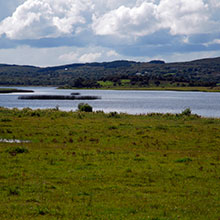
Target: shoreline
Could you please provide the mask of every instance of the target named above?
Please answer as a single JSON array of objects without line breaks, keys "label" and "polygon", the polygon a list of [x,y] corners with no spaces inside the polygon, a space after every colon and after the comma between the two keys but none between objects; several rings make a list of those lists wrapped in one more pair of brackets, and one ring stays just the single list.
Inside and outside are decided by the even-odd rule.
[{"label": "shoreline", "polygon": [[[114,111],[106,112],[102,110],[93,110],[93,112],[89,113],[89,114],[102,114],[108,116],[108,115],[112,115],[116,116],[125,115],[133,117],[133,116],[136,117],[146,116],[148,117],[153,116],[151,117],[158,116],[164,117],[168,116],[173,117],[177,117],[184,116],[184,112],[184,111],[188,109],[191,111],[191,109],[189,108],[185,108],[187,109],[184,109],[180,112],[175,113],[167,112],[166,113],[160,112],[154,112],[138,113],[134,114],[125,112],[120,112]],[[62,108],[60,108],[60,106],[52,108],[32,108],[28,107],[20,108],[12,108],[4,107],[0,106],[0,112],[3,111],[9,111],[14,112],[12,111],[23,112],[28,112],[37,113],[41,112],[43,113],[52,112],[67,113],[67,114],[71,113],[75,113],[88,114],[88,113],[84,112],[80,112],[78,109],[74,110],[62,110]],[[189,115],[185,115],[190,117],[190,116],[203,119],[220,120],[220,117],[208,116],[204,116],[194,113],[191,112]]]},{"label": "shoreline", "polygon": [[0,88],[0,94],[4,94],[17,93],[34,93],[34,91],[32,90],[19,89],[7,88],[3,89],[5,88]]},{"label": "shoreline", "polygon": [[52,87],[57,89],[60,90],[125,90],[132,91],[130,90],[137,91],[171,91],[190,92],[204,92],[219,93],[220,91],[220,87],[214,87],[214,89],[210,87],[110,87],[94,88],[90,88],[84,87],[86,88],[68,87],[63,87],[63,88],[57,85],[47,86],[34,86],[30,85],[26,86],[18,86],[15,85],[11,86],[0,86],[0,95],[2,93],[1,90],[5,90],[10,89],[14,90],[14,87],[18,88],[21,87],[33,87],[38,88],[43,87],[48,88]]},{"label": "shoreline", "polygon": [[137,87],[113,87],[95,88],[78,88],[74,87],[70,88],[61,88],[57,87],[57,89],[64,90],[68,90],[66,89],[73,90],[117,90],[132,91],[130,90],[137,91],[172,91],[189,92],[204,92],[219,93],[220,91],[220,87],[217,87],[219,88],[215,90],[208,87],[163,87],[151,87],[147,88]]}]

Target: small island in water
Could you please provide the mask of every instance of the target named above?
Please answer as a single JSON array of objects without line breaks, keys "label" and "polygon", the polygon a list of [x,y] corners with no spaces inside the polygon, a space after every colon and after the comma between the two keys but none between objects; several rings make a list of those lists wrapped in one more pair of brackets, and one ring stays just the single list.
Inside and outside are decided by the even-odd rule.
[{"label": "small island in water", "polygon": [[19,96],[18,99],[22,99],[35,100],[92,100],[101,99],[101,97],[99,96],[81,96],[80,93],[71,93],[71,95],[33,95],[23,96]]}]

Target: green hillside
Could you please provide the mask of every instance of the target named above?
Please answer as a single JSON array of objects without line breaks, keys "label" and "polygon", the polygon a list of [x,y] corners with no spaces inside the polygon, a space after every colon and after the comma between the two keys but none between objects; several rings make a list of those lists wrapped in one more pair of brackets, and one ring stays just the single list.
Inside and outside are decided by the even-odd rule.
[{"label": "green hillside", "polygon": [[[178,87],[195,86],[214,87],[219,86],[220,80],[220,57],[217,58],[205,59],[188,62],[170,63],[166,63],[159,61],[144,62],[124,61],[118,61],[97,63],[74,64],[43,68],[31,66],[24,66],[0,64],[0,86],[23,85],[36,85],[34,86],[43,85],[83,88],[99,88],[103,87],[103,82],[111,82],[114,87],[120,87],[122,86],[130,88],[135,87],[144,88],[156,86],[169,87]],[[127,82],[124,86],[123,80]]]}]

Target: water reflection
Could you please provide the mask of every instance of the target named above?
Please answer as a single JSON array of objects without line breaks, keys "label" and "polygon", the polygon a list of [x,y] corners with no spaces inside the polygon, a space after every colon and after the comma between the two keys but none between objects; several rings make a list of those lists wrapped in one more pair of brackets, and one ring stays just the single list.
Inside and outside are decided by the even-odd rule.
[{"label": "water reflection", "polygon": [[3,143],[29,143],[32,141],[25,140],[11,139],[0,139],[0,142]]}]

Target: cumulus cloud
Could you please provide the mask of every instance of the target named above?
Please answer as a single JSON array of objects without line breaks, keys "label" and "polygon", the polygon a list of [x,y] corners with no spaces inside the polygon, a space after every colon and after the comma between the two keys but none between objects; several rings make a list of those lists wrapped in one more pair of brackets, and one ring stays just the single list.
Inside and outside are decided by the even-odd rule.
[{"label": "cumulus cloud", "polygon": [[[77,48],[73,47],[68,47],[46,48],[33,48],[25,46],[9,49],[0,49],[0,59],[1,63],[28,65],[45,66],[63,65],[64,64],[80,62],[79,58],[86,54],[90,54],[101,53],[101,57],[97,58],[98,59],[94,61],[102,62],[100,61],[110,61],[115,60],[115,56],[108,59],[107,53],[110,52],[104,48],[90,48],[88,52],[86,52],[87,48],[78,50]],[[154,55],[146,56],[147,55],[135,57],[123,55],[118,55],[117,59],[123,59],[141,61],[149,61],[153,59],[160,59],[164,60],[168,62],[192,60],[195,59],[219,56],[219,52],[214,50],[212,51],[200,52],[196,52],[178,53]],[[69,56],[62,56],[65,54]],[[70,52],[74,50],[76,52]],[[91,60],[86,62],[92,62]],[[67,58],[69,57],[69,61]]]},{"label": "cumulus cloud", "polygon": [[[110,50],[100,47],[81,48],[73,47],[66,47],[44,48],[34,48],[27,46],[19,46],[19,47],[7,49],[0,49],[0,63],[16,64],[27,65],[46,66],[63,65],[71,63],[99,62],[115,60],[116,56],[121,59],[125,59],[125,57],[119,56],[115,51],[115,54]],[[111,53],[111,56],[108,55]]]},{"label": "cumulus cloud", "polygon": [[220,39],[215,39],[213,42],[213,43],[220,44]]},{"label": "cumulus cloud", "polygon": [[66,53],[70,50],[66,47],[52,48],[34,48],[27,46],[19,46],[15,48],[5,49],[0,49],[0,59],[1,63],[15,64],[26,65],[47,66],[59,65],[63,63],[57,59],[60,55],[66,52]]},{"label": "cumulus cloud", "polygon": [[85,63],[88,62],[93,62],[97,60],[97,59],[101,57],[102,53],[98,53],[100,52],[96,53],[90,53],[84,54],[79,58],[79,62]]},{"label": "cumulus cloud", "polygon": [[95,15],[93,18],[93,23],[92,27],[96,34],[101,35],[109,35],[130,36],[134,35],[137,36],[141,36],[150,34],[154,32],[158,29],[158,26],[156,18],[156,7],[153,3],[144,2],[138,7],[129,8],[129,7],[122,6],[117,9],[111,11],[102,16],[97,18]]},{"label": "cumulus cloud", "polygon": [[72,62],[77,63],[82,63],[91,62],[98,61],[96,60],[102,56],[102,53],[99,52],[80,54],[80,52],[68,52],[70,53],[63,54],[59,56],[59,60],[63,61],[67,63],[69,62],[72,63]]},{"label": "cumulus cloud", "polygon": [[120,55],[116,52],[117,51],[111,50],[106,53],[107,57],[117,57]]},{"label": "cumulus cloud", "polygon": [[218,0],[209,0],[210,3],[212,7],[217,8],[215,7],[220,8],[220,1]]},{"label": "cumulus cloud", "polygon": [[[0,48],[14,48],[17,46],[29,45],[28,49],[23,50],[30,54],[31,48],[35,48],[38,52],[53,51],[52,48],[56,49],[57,57],[50,55],[54,59],[54,63],[61,64],[59,63],[106,61],[118,59],[146,60],[146,57],[155,57],[159,54],[163,56],[174,53],[210,51],[219,50],[220,26],[220,0],[107,0],[7,0],[0,3],[0,30]],[[14,5],[5,13],[1,13],[4,7]],[[37,48],[47,48],[44,50],[37,50]],[[45,61],[39,58],[44,66]],[[36,56],[35,63],[39,63]],[[24,59],[30,60],[29,56]],[[66,49],[71,47],[71,51]],[[20,54],[22,49],[18,49]],[[0,59],[4,60],[3,55]],[[63,49],[60,52],[58,48]]]},{"label": "cumulus cloud", "polygon": [[209,17],[208,5],[203,2],[203,0],[177,0],[179,1],[173,0],[161,0],[161,1],[157,8],[157,12],[158,20],[159,18],[161,24],[161,28],[166,28],[170,30],[170,33],[174,35],[179,34],[193,34],[201,32],[208,31]]},{"label": "cumulus cloud", "polygon": [[216,16],[219,16],[217,12],[220,6],[219,0],[129,0],[65,0],[25,0],[15,11],[11,16],[4,19],[0,24],[0,35],[4,34],[11,39],[37,39],[50,37],[54,37],[78,34],[84,30],[92,29],[95,35],[113,35],[123,37],[137,37],[149,35],[159,30],[164,29],[169,30],[171,35],[183,34],[187,35],[199,33],[208,33],[219,28],[219,19],[216,20]]},{"label": "cumulus cloud", "polygon": [[61,62],[66,63],[76,63],[95,62],[100,62],[104,60],[107,61],[114,60],[118,58],[122,58],[117,52],[113,50],[109,50],[104,48],[98,47],[93,47],[85,49],[85,48],[76,49],[73,51],[68,52],[60,55],[58,58]]},{"label": "cumulus cloud", "polygon": [[77,31],[77,28],[80,28],[82,24],[86,24],[86,16],[83,15],[93,7],[91,1],[87,0],[68,0],[64,1],[60,0],[28,0],[18,7],[11,17],[8,17],[0,23],[0,35],[4,34],[8,37],[12,39],[34,39],[50,37],[56,37],[71,33]]},{"label": "cumulus cloud", "polygon": [[[141,36],[148,35],[161,29],[168,29],[172,35],[183,34],[187,35],[199,33],[212,32],[214,27],[217,27],[217,24],[211,20],[210,11],[213,7],[213,5],[217,6],[219,4],[213,0],[212,0],[212,4],[205,3],[203,0],[193,0],[195,1],[187,0],[161,0],[157,3],[153,1],[152,2],[146,1],[137,1],[135,6],[130,8],[128,7],[122,6],[103,15],[99,17],[93,16],[93,24],[92,26],[95,33],[99,35],[107,35],[130,36]],[[219,20],[218,23],[219,26]]]},{"label": "cumulus cloud", "polygon": [[79,54],[75,52],[68,52],[70,53],[66,53],[59,56],[59,60],[64,61],[68,62],[66,63],[71,62],[77,62],[78,60]]},{"label": "cumulus cloud", "polygon": [[98,61],[96,60],[102,56],[102,53],[98,52],[90,53],[81,54],[77,52],[71,52],[69,53],[63,54],[59,56],[59,60],[64,61],[67,63],[69,62],[73,63],[71,62],[78,63],[84,63]]},{"label": "cumulus cloud", "polygon": [[215,39],[209,42],[204,43],[205,46],[208,47],[214,45],[220,45],[220,39]]}]

